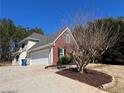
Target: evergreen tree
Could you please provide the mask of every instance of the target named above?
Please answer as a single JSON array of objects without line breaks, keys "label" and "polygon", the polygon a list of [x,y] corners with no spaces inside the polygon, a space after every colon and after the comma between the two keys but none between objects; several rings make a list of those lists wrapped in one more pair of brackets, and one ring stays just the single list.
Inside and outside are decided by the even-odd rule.
[{"label": "evergreen tree", "polygon": [[16,51],[18,49],[18,45],[19,41],[30,35],[34,32],[41,34],[45,34],[42,32],[44,31],[39,28],[32,28],[32,29],[21,27],[23,26],[15,26],[12,20],[8,19],[0,19],[0,60],[6,61],[7,59],[7,61],[12,59],[12,52]]}]

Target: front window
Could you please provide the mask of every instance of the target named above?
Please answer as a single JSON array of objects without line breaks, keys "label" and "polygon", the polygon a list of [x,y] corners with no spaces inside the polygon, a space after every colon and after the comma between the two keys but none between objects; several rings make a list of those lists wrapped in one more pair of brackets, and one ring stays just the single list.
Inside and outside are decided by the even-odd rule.
[{"label": "front window", "polygon": [[65,55],[66,51],[64,48],[60,48],[58,49],[59,57],[59,58],[63,57]]}]

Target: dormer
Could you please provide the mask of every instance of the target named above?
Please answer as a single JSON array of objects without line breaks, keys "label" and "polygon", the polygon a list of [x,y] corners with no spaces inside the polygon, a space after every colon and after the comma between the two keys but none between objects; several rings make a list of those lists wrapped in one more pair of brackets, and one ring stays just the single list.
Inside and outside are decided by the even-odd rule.
[{"label": "dormer", "polygon": [[19,47],[20,47],[19,51],[21,52],[23,50],[28,50],[32,47],[38,42],[39,42],[40,39],[42,35],[35,33],[34,33],[31,35],[19,42]]}]

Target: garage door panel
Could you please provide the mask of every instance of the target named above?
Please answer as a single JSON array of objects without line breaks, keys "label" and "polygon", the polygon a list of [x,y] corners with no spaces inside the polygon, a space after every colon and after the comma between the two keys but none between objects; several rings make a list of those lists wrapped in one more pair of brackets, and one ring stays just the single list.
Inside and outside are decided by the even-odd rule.
[{"label": "garage door panel", "polygon": [[31,56],[32,64],[48,64],[49,58],[49,49],[43,49],[45,50],[41,50],[34,52],[32,52]]}]

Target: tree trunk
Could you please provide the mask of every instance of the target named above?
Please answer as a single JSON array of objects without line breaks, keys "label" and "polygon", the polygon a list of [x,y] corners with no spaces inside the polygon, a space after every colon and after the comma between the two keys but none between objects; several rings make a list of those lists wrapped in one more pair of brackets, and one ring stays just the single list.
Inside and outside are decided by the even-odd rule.
[{"label": "tree trunk", "polygon": [[82,73],[86,73],[86,66],[88,65],[89,61],[85,61],[85,63],[80,66],[80,68],[79,72]]},{"label": "tree trunk", "polygon": [[79,73],[83,73],[86,72],[86,66],[88,65],[89,61],[85,61],[84,63],[83,59],[81,59],[78,57],[74,56],[74,60],[76,65],[77,70]]}]

